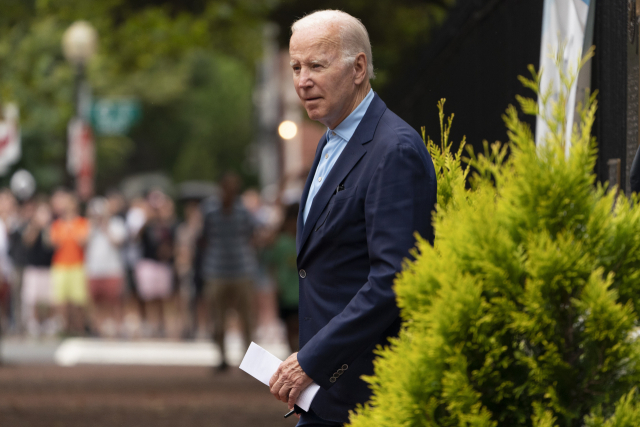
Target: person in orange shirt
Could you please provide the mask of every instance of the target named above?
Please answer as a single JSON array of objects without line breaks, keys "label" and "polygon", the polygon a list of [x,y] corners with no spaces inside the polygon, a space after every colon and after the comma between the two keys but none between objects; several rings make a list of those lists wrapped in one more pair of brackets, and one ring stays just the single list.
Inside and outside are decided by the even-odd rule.
[{"label": "person in orange shirt", "polygon": [[62,216],[51,225],[50,234],[50,241],[55,249],[52,261],[52,268],[53,300],[58,307],[65,323],[65,331],[74,334],[83,334],[85,324],[85,309],[88,299],[87,285],[84,267],[84,247],[87,241],[89,233],[89,221],[78,214],[78,199],[73,193],[65,193],[62,205]]}]

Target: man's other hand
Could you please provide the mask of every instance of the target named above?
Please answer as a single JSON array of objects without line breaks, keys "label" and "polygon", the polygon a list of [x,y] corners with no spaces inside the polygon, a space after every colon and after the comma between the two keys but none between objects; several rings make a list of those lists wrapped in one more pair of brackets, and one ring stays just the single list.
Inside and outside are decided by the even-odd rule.
[{"label": "man's other hand", "polygon": [[298,362],[297,357],[297,353],[293,353],[281,364],[270,380],[270,391],[277,399],[287,403],[290,410],[292,410],[301,392],[314,381],[303,371]]}]

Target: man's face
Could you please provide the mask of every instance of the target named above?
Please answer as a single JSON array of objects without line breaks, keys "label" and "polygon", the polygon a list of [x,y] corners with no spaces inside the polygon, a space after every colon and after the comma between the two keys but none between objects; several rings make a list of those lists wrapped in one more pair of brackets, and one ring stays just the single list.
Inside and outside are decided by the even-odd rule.
[{"label": "man's face", "polygon": [[333,130],[348,114],[351,110],[356,97],[357,87],[354,81],[355,75],[354,68],[345,64],[341,59],[340,42],[338,28],[330,27],[304,31],[298,30],[291,37],[289,50],[295,88],[310,118],[318,121]]}]

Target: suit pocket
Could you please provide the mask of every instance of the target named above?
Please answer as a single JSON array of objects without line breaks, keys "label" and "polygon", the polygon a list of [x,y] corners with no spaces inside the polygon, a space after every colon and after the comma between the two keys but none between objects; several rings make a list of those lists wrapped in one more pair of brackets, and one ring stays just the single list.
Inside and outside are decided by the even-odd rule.
[{"label": "suit pocket", "polygon": [[326,220],[330,213],[332,208],[332,204],[325,209],[325,210],[326,211],[321,214],[321,216],[316,223],[315,230],[316,231],[318,231],[326,221]]},{"label": "suit pocket", "polygon": [[356,194],[357,186],[352,186],[354,187],[347,188],[334,194],[330,200],[327,206],[316,223],[314,230],[319,231],[323,226],[329,217],[331,216],[331,212],[340,212],[343,208],[343,203],[352,198]]},{"label": "suit pocket", "polygon": [[341,200],[345,200],[350,198],[353,197],[357,189],[357,186],[352,186],[336,193],[333,197],[333,201],[334,203]]}]

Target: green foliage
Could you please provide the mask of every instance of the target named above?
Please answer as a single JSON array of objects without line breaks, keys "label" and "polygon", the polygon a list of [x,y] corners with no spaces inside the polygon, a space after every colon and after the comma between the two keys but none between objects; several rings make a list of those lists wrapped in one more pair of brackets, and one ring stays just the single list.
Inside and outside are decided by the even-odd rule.
[{"label": "green foliage", "polygon": [[114,0],[88,1],[76,0],[38,0],[30,1],[0,0],[0,98],[0,103],[15,101],[20,107],[24,157],[16,167],[24,167],[33,172],[41,189],[46,190],[65,180],[66,126],[74,110],[74,72],[61,53],[61,38],[64,31],[74,20],[86,19],[98,30],[100,50],[88,65],[87,76],[95,97],[133,97],[141,100],[143,117],[129,137],[98,137],[96,142],[98,185],[101,189],[115,185],[120,177],[131,172],[162,169],[173,174],[174,179],[215,178],[222,165],[239,170],[253,131],[251,94],[255,64],[261,53],[262,24],[272,4],[255,0],[206,1],[197,13],[174,3]]},{"label": "green foliage", "polygon": [[[23,167],[34,173],[41,191],[65,182],[66,126],[74,110],[74,71],[63,57],[60,44],[63,32],[72,22],[81,19],[89,21],[99,33],[99,50],[87,67],[87,76],[95,98],[134,97],[142,102],[142,119],[128,136],[96,138],[98,190],[115,185],[125,174],[162,169],[176,180],[215,178],[223,168],[241,170],[246,151],[254,132],[251,94],[256,64],[262,53],[262,26],[268,19],[280,23],[283,46],[288,42],[288,28],[294,19],[318,8],[344,8],[367,23],[373,44],[377,74],[376,87],[382,88],[398,68],[404,66],[410,49],[426,42],[433,27],[443,21],[453,0],[402,1],[398,2],[349,0],[344,1],[327,0],[313,5],[299,0],[187,0],[179,2],[167,0],[0,0],[0,104],[11,100],[20,107],[24,157],[14,168]],[[0,177],[0,185],[5,185],[9,177]]]},{"label": "green foliage", "polygon": [[[199,179],[217,180],[220,174],[230,168],[240,171],[245,154],[244,148],[250,141],[253,134],[252,124],[252,74],[238,61],[222,55],[215,55],[203,50],[194,52],[185,61],[191,72],[188,88],[173,104],[165,106],[149,106],[147,115],[133,136],[140,141],[142,152],[149,153],[155,152],[158,157],[158,163],[171,172],[176,180]],[[159,123],[158,117],[170,116],[172,120]]]},{"label": "green foliage", "polygon": [[[531,129],[518,118],[517,110],[510,106],[504,116],[510,143],[487,145],[484,156],[471,154],[472,190],[464,190],[465,169],[445,165],[460,155],[442,154],[449,146],[443,142],[438,152],[431,143],[430,149],[439,174],[438,205],[434,220],[436,239],[434,248],[419,238],[415,262],[408,263],[396,282],[395,288],[405,327],[388,348],[379,348],[374,376],[366,378],[373,390],[372,400],[352,414],[351,427],[475,426],[588,427],[640,425],[640,405],[634,386],[640,381],[640,348],[635,336],[640,308],[640,212],[637,199],[616,198],[616,192],[594,184],[595,142],[590,135],[597,105],[593,96],[579,110],[580,122],[573,127],[571,146],[567,152],[565,102],[576,71],[562,72],[560,94],[544,93],[542,99],[552,107],[546,144],[536,147]],[[523,111],[536,114],[535,101],[519,99]],[[532,79],[522,79],[526,86],[538,90],[539,74],[532,72]],[[441,129],[446,142],[451,121]]]},{"label": "green foliage", "polygon": [[464,137],[461,142],[458,150],[455,154],[451,152],[452,147],[452,143],[449,139],[450,131],[454,116],[453,114],[445,120],[444,109],[445,99],[441,99],[438,104],[441,134],[440,146],[438,146],[426,133],[425,127],[422,127],[422,137],[433,161],[438,185],[437,203],[441,210],[445,210],[452,206],[456,207],[459,199],[466,199],[466,193],[465,184],[469,169],[462,166],[462,155],[466,142]]},{"label": "green foliage", "polygon": [[63,61],[60,44],[63,29],[54,18],[44,17],[31,25],[17,24],[0,36],[0,103],[10,101],[16,102],[20,108],[23,146],[23,159],[21,163],[28,166],[39,182],[48,181],[59,183],[62,179],[65,162],[64,157],[66,150],[66,125],[73,112],[73,70]]},{"label": "green foliage", "polygon": [[422,50],[431,40],[434,32],[445,20],[450,9],[456,2],[452,0],[402,0],[398,1],[378,0],[317,0],[313,2],[297,0],[280,0],[280,4],[271,15],[271,19],[281,26],[280,39],[282,47],[288,47],[289,28],[294,20],[316,10],[327,9],[340,9],[357,17],[365,24],[371,40],[377,78],[371,82],[378,93],[386,88],[408,67],[412,65],[412,58],[417,57]]}]

